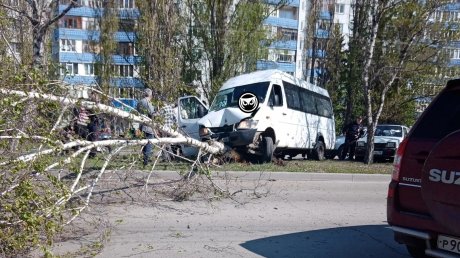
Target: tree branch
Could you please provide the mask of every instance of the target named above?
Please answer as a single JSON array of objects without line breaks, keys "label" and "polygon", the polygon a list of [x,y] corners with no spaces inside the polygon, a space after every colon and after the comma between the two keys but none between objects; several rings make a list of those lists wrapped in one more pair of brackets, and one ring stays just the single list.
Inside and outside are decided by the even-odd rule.
[{"label": "tree branch", "polygon": [[52,18],[42,26],[45,28],[46,28],[61,18],[67,14],[70,10],[78,5],[77,1],[75,1],[73,0],[63,11],[54,17]]},{"label": "tree branch", "polygon": [[36,23],[35,24],[39,21],[33,18],[29,15],[23,10],[19,10],[8,5],[6,5],[0,2],[0,7],[2,7],[11,11],[18,13],[18,14],[27,18],[32,24]]}]

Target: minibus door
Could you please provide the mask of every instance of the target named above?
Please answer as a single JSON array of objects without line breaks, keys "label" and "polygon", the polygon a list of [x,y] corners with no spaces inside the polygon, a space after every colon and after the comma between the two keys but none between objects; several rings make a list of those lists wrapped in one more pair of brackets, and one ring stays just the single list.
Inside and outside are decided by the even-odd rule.
[{"label": "minibus door", "polygon": [[[197,97],[193,96],[186,96],[178,99],[178,112],[177,117],[178,127],[178,131],[186,136],[199,140],[199,129],[198,120],[207,114],[208,108]],[[184,155],[187,156],[192,156],[197,154],[197,148],[188,146],[182,146],[181,148]]]},{"label": "minibus door", "polygon": [[272,111],[269,118],[272,122],[272,126],[275,132],[277,141],[279,141],[277,147],[286,147],[287,145],[286,139],[288,130],[285,128],[288,117],[287,116],[287,109],[284,103],[282,89],[280,85],[273,84],[272,89],[270,94],[269,103],[270,108]]}]

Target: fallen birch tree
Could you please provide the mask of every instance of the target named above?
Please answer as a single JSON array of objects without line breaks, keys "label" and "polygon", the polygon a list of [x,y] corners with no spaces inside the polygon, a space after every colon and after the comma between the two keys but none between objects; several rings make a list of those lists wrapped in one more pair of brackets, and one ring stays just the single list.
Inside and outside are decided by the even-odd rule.
[{"label": "fallen birch tree", "polygon": [[[183,176],[185,184],[194,180],[201,171],[212,184],[208,165],[202,163],[204,155],[209,161],[213,155],[220,155],[228,151],[227,147],[219,142],[202,142],[184,135],[177,131],[165,128],[146,116],[121,110],[101,103],[38,92],[29,92],[11,89],[0,88],[0,106],[2,110],[0,118],[0,151],[2,155],[0,159],[0,256],[13,256],[25,254],[34,248],[41,247],[44,253],[48,252],[53,240],[53,236],[65,225],[70,223],[87,208],[101,179],[110,168],[112,163],[119,162],[121,153],[126,149],[138,146],[138,151],[149,142],[156,146],[158,151],[144,179],[144,189],[148,190],[152,174],[159,161],[161,154],[169,151],[164,145],[184,145],[193,146],[199,149],[198,155],[193,159],[170,153],[169,154],[188,163],[188,167]],[[153,139],[116,139],[93,141],[76,138],[69,141],[64,141],[59,128],[69,110],[76,107],[83,107],[116,117],[150,125],[167,136]],[[21,131],[17,125],[25,105],[33,101],[37,108],[32,126]],[[96,169],[91,167],[89,155],[94,149],[111,146],[112,152],[105,154],[99,154],[97,160],[103,163]],[[127,171],[135,169],[136,158],[132,158],[127,164],[119,165]],[[7,145],[13,141],[19,141],[18,149],[12,150]],[[140,151],[136,153],[139,159]]]}]

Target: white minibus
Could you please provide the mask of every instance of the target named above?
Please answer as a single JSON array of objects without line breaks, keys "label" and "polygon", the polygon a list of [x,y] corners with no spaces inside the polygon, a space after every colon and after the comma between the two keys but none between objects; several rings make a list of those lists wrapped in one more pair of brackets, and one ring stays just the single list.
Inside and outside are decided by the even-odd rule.
[{"label": "white minibus", "polygon": [[209,109],[208,113],[197,121],[199,128],[199,137],[203,140],[214,140],[221,141],[243,155],[248,153],[256,155],[264,162],[270,162],[273,156],[282,158],[287,155],[291,158],[300,154],[319,160],[324,159],[328,151],[333,151],[335,140],[335,125],[333,111],[329,95],[326,90],[278,70],[264,70],[234,77],[225,82],[217,94]]}]

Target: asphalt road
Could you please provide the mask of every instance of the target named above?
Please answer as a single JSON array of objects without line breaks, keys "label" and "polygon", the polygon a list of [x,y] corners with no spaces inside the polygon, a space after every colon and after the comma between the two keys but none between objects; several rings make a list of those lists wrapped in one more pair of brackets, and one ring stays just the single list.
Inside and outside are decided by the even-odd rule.
[{"label": "asphalt road", "polygon": [[[152,206],[129,204],[123,205],[119,204],[106,206],[108,218],[113,224],[110,240],[96,257],[281,257],[409,257],[404,247],[394,242],[392,232],[386,224],[386,195],[390,175],[353,175],[290,173],[265,173],[261,176],[257,173],[243,174],[239,173],[232,176],[232,180],[218,180],[216,184],[228,185],[235,190],[242,189],[234,195],[234,200],[227,199],[216,201],[195,200],[182,202],[165,201]],[[169,177],[172,173],[160,173],[154,177]],[[60,248],[79,243],[70,241]]]}]

